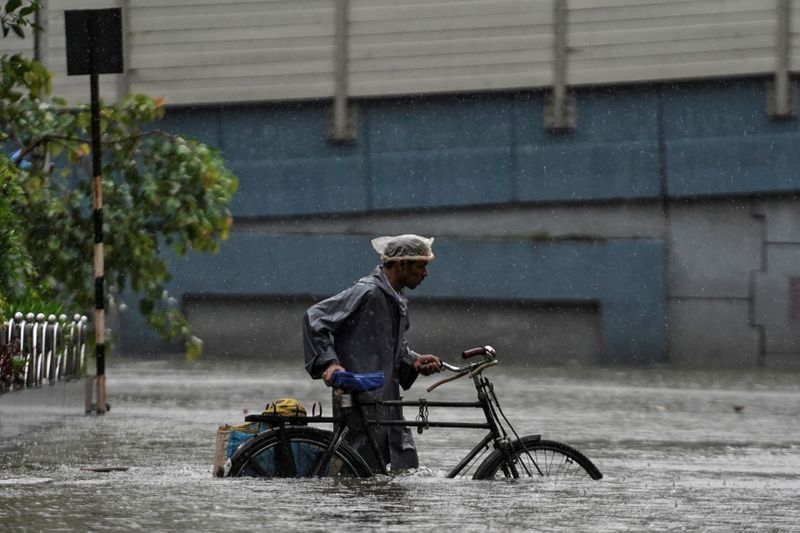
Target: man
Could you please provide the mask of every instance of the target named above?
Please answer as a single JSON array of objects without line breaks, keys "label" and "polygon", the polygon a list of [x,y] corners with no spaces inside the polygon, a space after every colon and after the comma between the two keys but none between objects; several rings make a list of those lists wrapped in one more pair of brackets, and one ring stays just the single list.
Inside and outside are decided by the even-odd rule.
[{"label": "man", "polygon": [[[305,368],[314,379],[322,378],[329,386],[335,372],[345,370],[356,373],[384,371],[385,383],[382,389],[362,394],[361,398],[387,400],[400,399],[400,387],[408,389],[419,374],[428,375],[442,370],[441,359],[431,354],[420,355],[409,348],[404,337],[409,325],[404,289],[415,289],[427,277],[427,265],[434,257],[432,250],[433,239],[407,234],[376,238],[371,243],[383,261],[371,273],[340,293],[316,304],[306,311],[303,321]],[[380,470],[381,465],[391,464],[392,472],[418,467],[418,459],[410,428],[379,426],[375,431],[382,457],[375,458],[365,434],[352,427],[345,439],[362,454],[373,469]],[[367,418],[402,419],[402,407],[384,407],[366,410]]]}]

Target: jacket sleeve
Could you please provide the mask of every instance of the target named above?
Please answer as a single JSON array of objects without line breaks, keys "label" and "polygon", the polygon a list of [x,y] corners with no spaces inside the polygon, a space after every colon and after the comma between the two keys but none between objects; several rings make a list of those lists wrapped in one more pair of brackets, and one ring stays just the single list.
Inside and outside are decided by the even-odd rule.
[{"label": "jacket sleeve", "polygon": [[[398,368],[398,375],[400,384],[403,389],[407,390],[413,385],[419,374],[414,368],[413,365],[419,354],[412,350],[408,345],[407,341],[404,338],[400,353]],[[408,323],[406,329],[408,329],[409,325]]]},{"label": "jacket sleeve", "polygon": [[334,336],[340,327],[356,310],[367,293],[357,284],[352,287],[332,297],[322,301],[310,307],[306,312],[303,319],[303,341],[306,371],[315,379],[320,379],[325,368],[332,362],[338,362],[338,356],[335,351],[334,344]]}]

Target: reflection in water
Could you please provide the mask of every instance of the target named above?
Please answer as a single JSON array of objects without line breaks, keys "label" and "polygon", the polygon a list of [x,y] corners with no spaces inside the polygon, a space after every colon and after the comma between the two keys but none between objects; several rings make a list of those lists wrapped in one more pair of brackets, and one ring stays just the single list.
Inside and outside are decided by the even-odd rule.
[{"label": "reflection in water", "polygon": [[[800,521],[795,499],[800,485],[800,376],[795,373],[729,373],[591,369],[498,368],[491,373],[507,415],[522,434],[535,433],[576,446],[596,463],[606,477],[601,481],[576,483],[512,481],[491,482],[444,479],[444,475],[479,438],[481,431],[432,429],[416,436],[423,468],[402,476],[354,480],[304,480],[217,479],[210,476],[216,425],[241,422],[245,410],[254,413],[276,398],[294,396],[308,405],[321,400],[329,410],[328,390],[308,379],[300,365],[249,363],[215,368],[209,364],[187,367],[181,363],[117,362],[109,368],[110,413],[104,417],[73,416],[64,426],[43,428],[24,436],[0,442],[0,520],[3,530],[111,530],[248,531],[266,529],[281,531],[416,531],[437,528],[467,531],[685,530],[792,530]],[[474,390],[467,381],[452,383],[427,395],[423,387],[435,378],[423,378],[406,396],[455,401],[473,398]],[[431,418],[473,420],[479,413],[431,408]],[[127,471],[94,472],[81,469],[90,465],[129,467]]]}]

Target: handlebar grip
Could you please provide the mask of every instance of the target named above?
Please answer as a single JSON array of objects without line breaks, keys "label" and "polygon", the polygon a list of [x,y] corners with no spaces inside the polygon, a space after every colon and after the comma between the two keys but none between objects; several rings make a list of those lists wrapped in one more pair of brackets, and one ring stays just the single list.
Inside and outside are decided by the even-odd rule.
[{"label": "handlebar grip", "polygon": [[462,354],[462,358],[467,359],[478,355],[482,355],[485,354],[485,347],[477,347],[471,349],[465,350]]}]

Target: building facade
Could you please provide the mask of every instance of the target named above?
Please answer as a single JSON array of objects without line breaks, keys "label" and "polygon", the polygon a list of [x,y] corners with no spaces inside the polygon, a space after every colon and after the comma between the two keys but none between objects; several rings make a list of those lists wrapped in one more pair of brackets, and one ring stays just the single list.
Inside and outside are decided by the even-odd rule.
[{"label": "building facade", "polygon": [[[133,91],[166,97],[170,108],[162,128],[194,136],[220,148],[241,183],[233,203],[234,231],[218,255],[174,258],[173,291],[210,352],[265,356],[300,355],[299,320],[305,306],[352,283],[377,263],[368,241],[375,235],[410,232],[434,236],[437,257],[428,280],[413,293],[411,342],[421,349],[447,355],[476,344],[490,344],[522,363],[584,362],[732,366],[796,366],[800,361],[800,215],[798,211],[800,125],[794,115],[799,57],[792,31],[800,15],[790,1],[524,0],[375,1],[65,0],[43,13],[48,38],[16,42],[24,53],[38,54],[55,73],[54,90],[74,101],[86,100],[84,79],[64,79],[63,9],[120,6],[125,22],[126,74],[107,76],[100,90],[108,100]],[[120,313],[117,349],[128,351],[164,350],[129,313]]]}]

